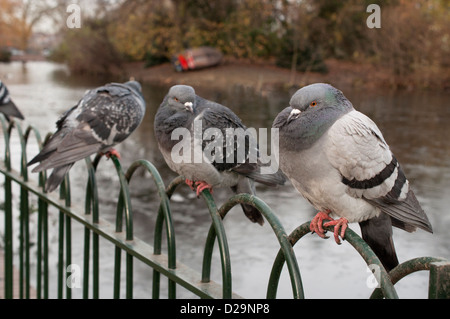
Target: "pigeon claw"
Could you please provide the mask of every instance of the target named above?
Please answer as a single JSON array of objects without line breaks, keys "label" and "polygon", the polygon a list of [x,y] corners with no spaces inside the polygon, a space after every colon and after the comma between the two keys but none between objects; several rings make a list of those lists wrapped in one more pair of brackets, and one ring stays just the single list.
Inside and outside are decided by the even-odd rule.
[{"label": "pigeon claw", "polygon": [[198,197],[199,197],[203,190],[208,189],[212,194],[213,190],[213,186],[203,181],[198,181],[200,182],[195,182],[195,185],[197,188],[196,192],[197,196]]},{"label": "pigeon claw", "polygon": [[320,237],[325,239],[328,238],[325,234],[326,230],[323,229],[323,225],[322,225],[324,220],[328,220],[333,221],[333,219],[329,216],[330,210],[325,210],[325,211],[317,213],[310,223],[310,229],[312,233],[316,233]]},{"label": "pigeon claw", "polygon": [[191,180],[187,179],[186,178],[185,182],[191,189],[193,192],[195,189],[195,182]]},{"label": "pigeon claw", "polygon": [[348,220],[345,218],[341,218],[337,220],[333,220],[329,222],[326,222],[323,226],[327,227],[330,226],[334,226],[334,237],[337,244],[340,245],[341,243],[341,239],[340,241],[339,236],[343,239],[344,239],[345,233],[348,226]]},{"label": "pigeon claw", "polygon": [[119,159],[121,158],[120,154],[116,149],[112,149],[104,153],[101,153],[109,159],[113,156],[114,156]]}]

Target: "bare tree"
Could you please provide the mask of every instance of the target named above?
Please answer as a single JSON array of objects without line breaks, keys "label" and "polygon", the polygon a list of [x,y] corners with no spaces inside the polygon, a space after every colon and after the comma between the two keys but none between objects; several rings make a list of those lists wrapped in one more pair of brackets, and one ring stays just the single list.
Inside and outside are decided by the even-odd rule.
[{"label": "bare tree", "polygon": [[0,6],[1,10],[0,21],[7,26],[9,31],[14,35],[17,40],[17,45],[19,49],[26,50],[28,47],[28,43],[35,27],[46,17],[51,17],[56,12],[61,12],[62,8],[66,7],[68,0],[43,0],[39,1],[29,0],[0,0]]}]

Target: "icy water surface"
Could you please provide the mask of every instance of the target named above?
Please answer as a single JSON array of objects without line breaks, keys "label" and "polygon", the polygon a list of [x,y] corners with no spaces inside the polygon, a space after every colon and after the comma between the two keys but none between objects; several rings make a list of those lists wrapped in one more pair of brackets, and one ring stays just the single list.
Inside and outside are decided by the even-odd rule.
[{"label": "icy water surface", "polygon": [[[450,216],[448,207],[450,203],[450,94],[415,92],[402,93],[350,91],[344,92],[357,109],[371,117],[378,125],[405,172],[433,226],[434,235],[420,230],[411,234],[394,228],[394,239],[400,262],[422,256],[439,256],[450,258]],[[117,79],[101,79],[71,76],[63,65],[44,62],[20,63],[0,64],[0,79],[7,84],[12,97],[27,119],[22,124],[23,128],[31,124],[38,128],[43,138],[55,129],[55,122],[62,113],[77,102],[86,90]],[[324,240],[315,235],[307,235],[295,247],[306,298],[368,298],[371,293],[369,273],[364,262],[349,244],[336,245],[332,239]],[[240,207],[236,207],[228,215],[224,223],[229,243],[232,264],[234,292],[248,298],[264,298],[273,261],[278,251],[278,242],[267,222],[263,227],[249,222],[242,213]],[[177,259],[200,272],[204,243],[211,223],[209,214],[202,199],[197,199],[187,187],[183,186],[174,196],[171,209],[175,226],[177,245]],[[260,92],[236,86],[231,86],[224,91],[210,91],[204,88],[196,90],[199,95],[226,105],[234,110],[249,127],[270,128],[274,118],[288,103],[292,92],[277,90]],[[156,110],[169,87],[143,85],[147,106],[147,113],[142,125],[127,141],[117,147],[122,156],[124,170],[135,160],[143,158],[152,162],[158,169],[167,185],[176,175],[168,169],[157,149],[153,133],[153,121]],[[277,189],[258,186],[257,193],[275,212],[288,233],[314,216],[315,212],[289,183]],[[152,244],[158,197],[150,177],[142,173],[133,179],[131,185],[134,214],[134,228],[136,236]],[[111,162],[103,161],[97,173],[101,203],[101,217],[113,222],[115,213],[115,200],[118,194],[118,182]],[[426,298],[428,288],[428,272],[419,272],[400,281],[396,286],[400,298]],[[112,298],[113,258],[113,246],[101,239],[101,298]],[[135,260],[134,296],[140,298],[150,297],[152,272]],[[82,206],[87,177],[84,171],[84,162],[79,162],[71,170],[71,182],[74,201]],[[82,265],[83,230],[73,221],[73,262]],[[284,269],[278,292],[278,298],[292,298],[292,292],[286,268]],[[55,230],[51,240],[52,263],[51,272],[56,276],[56,263],[57,243],[56,238],[56,213],[50,228]],[[221,269],[216,248],[212,276],[217,282],[221,282]],[[227,190],[216,189],[214,194],[218,207],[232,194]],[[20,149],[17,135],[12,134],[13,158],[19,159]],[[29,160],[37,153],[37,146],[32,137],[28,151]],[[178,296],[187,298],[193,295],[179,287]],[[74,298],[81,296],[81,289],[73,289]],[[350,224],[353,230],[360,233],[358,224]],[[3,159],[3,138],[0,138],[1,155]],[[162,280],[163,290],[167,280]],[[52,293],[57,289],[51,285]],[[4,218],[0,217],[2,227]]]}]

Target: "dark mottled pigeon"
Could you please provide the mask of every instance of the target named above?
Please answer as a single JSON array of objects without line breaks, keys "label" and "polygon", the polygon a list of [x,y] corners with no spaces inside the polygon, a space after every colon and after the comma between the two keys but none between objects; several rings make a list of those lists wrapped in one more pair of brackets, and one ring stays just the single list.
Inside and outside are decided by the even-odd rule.
[{"label": "dark mottled pigeon", "polygon": [[[332,220],[324,225],[335,225],[334,237],[339,244],[339,234],[343,239],[348,222],[359,222],[363,238],[376,253],[388,271],[397,265],[398,261],[392,238],[392,225],[412,233],[417,227],[432,233],[432,227],[409,185],[404,173],[375,123],[365,115],[355,110],[343,93],[330,85],[320,83],[307,86],[297,91],[291,98],[290,105],[279,114],[273,124],[273,128],[279,128],[280,140],[279,150],[281,169],[297,189],[319,212],[311,223],[311,230],[320,236],[325,237],[322,225],[323,220]],[[329,214],[334,214],[342,218],[333,221]]]},{"label": "dark mottled pigeon", "polygon": [[[197,196],[205,189],[211,189],[215,187],[231,187],[235,193],[244,193],[255,194],[253,182],[255,181],[272,186],[283,184],[286,180],[281,173],[269,174],[261,174],[261,164],[258,160],[259,155],[255,137],[245,133],[246,128],[238,117],[228,108],[220,104],[204,99],[197,95],[192,87],[184,85],[176,85],[171,88],[158,109],[155,119],[155,133],[159,147],[169,167],[175,172],[185,177],[188,185],[193,189],[197,186]],[[256,222],[262,225],[264,221],[259,211],[252,206],[243,204],[242,207],[245,214],[252,222]],[[179,148],[180,143],[185,142],[183,132],[190,136],[190,140],[184,149]],[[232,138],[225,137],[232,132],[236,135]],[[185,156],[183,160],[179,159],[180,154]]]},{"label": "dark mottled pigeon", "polygon": [[98,152],[109,155],[118,153],[111,148],[126,139],[139,125],[144,117],[146,105],[142,95],[140,83],[134,81],[130,81],[123,84],[119,83],[113,83],[88,91],[78,103],[63,114],[56,124],[57,130],[46,143],[40,153],[27,164],[31,165],[40,162],[32,171],[37,172],[53,168],[53,172],[47,180],[45,188],[49,193],[57,188],[75,162]]}]

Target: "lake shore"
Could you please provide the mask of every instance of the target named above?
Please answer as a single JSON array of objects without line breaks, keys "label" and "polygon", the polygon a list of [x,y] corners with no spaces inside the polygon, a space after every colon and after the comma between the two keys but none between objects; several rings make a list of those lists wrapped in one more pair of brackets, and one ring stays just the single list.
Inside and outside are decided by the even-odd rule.
[{"label": "lake shore", "polygon": [[369,64],[358,64],[351,62],[332,59],[327,61],[328,73],[304,72],[295,72],[266,63],[253,63],[226,59],[223,63],[215,67],[186,72],[176,72],[170,63],[166,63],[156,66],[145,68],[143,62],[126,63],[120,71],[127,77],[133,77],[137,80],[147,83],[172,85],[177,84],[188,84],[195,87],[210,87],[221,89],[234,85],[240,85],[246,87],[251,87],[259,91],[269,90],[274,87],[281,88],[301,87],[312,83],[321,82],[329,83],[343,90],[350,88],[354,89],[387,90],[393,90],[388,70],[383,70]]}]

